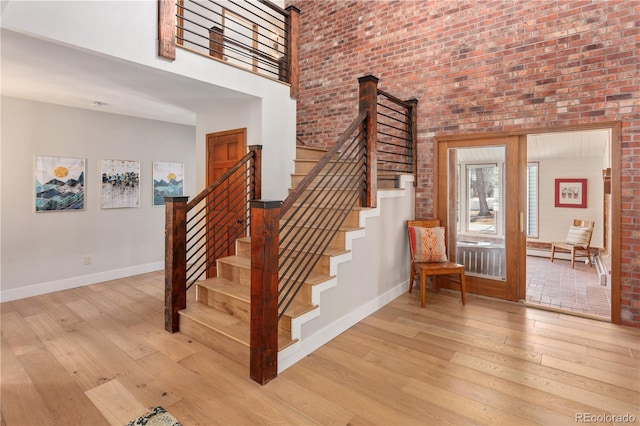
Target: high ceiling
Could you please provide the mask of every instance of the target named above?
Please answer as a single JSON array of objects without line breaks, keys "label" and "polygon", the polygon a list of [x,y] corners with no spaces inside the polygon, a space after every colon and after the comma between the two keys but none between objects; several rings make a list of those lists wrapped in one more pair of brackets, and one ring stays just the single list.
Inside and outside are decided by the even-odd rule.
[{"label": "high ceiling", "polygon": [[[128,115],[195,126],[196,112],[208,110],[221,102],[240,99],[245,95],[204,82],[118,59],[76,49],[27,36],[3,28],[0,33],[1,41],[1,95],[79,108],[99,110],[104,112]],[[96,102],[105,104],[100,107]]]}]

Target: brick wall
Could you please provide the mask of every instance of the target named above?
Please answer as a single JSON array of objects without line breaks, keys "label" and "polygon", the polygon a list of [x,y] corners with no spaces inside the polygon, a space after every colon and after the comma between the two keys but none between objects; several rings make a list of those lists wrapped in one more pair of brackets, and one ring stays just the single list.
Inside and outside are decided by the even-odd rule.
[{"label": "brick wall", "polygon": [[310,1],[288,1],[301,10],[300,67],[300,93],[298,105],[298,135],[310,145],[329,146],[357,115],[357,77],[371,73],[380,79],[380,88],[403,99],[415,97],[419,100],[418,149],[419,172],[416,204],[418,217],[433,217],[433,137],[438,136],[506,131],[610,121],[622,121],[622,319],[625,324],[640,326],[640,231],[640,53],[640,3],[632,1],[448,1]]}]

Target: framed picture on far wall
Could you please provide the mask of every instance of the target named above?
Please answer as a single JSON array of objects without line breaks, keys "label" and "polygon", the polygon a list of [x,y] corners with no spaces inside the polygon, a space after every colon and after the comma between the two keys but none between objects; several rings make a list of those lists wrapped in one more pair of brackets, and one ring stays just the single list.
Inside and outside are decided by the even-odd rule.
[{"label": "framed picture on far wall", "polygon": [[140,162],[129,160],[102,160],[101,165],[101,206],[104,209],[119,208],[133,208],[140,207]]},{"label": "framed picture on far wall", "polygon": [[162,162],[153,162],[153,205],[158,206],[165,205],[164,197],[169,196],[171,197],[183,195],[184,165],[183,163]]},{"label": "framed picture on far wall", "polygon": [[85,159],[76,158],[45,156],[35,156],[35,212],[58,211],[67,211],[84,210],[85,206]]},{"label": "framed picture on far wall", "polygon": [[555,179],[555,207],[562,207],[585,208],[587,207],[587,179],[570,179],[567,178],[563,179]]}]

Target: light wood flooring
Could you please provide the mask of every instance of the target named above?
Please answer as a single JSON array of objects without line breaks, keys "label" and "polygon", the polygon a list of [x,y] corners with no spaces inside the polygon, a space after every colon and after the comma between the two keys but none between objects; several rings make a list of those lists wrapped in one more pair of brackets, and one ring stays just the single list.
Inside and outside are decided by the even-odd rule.
[{"label": "light wood flooring", "polygon": [[[2,325],[1,358],[1,425],[122,425],[144,413],[148,408],[161,405],[185,425],[447,425],[481,424],[494,425],[572,425],[581,419],[604,415],[631,416],[640,423],[640,330],[468,295],[464,308],[457,292],[428,293],[426,309],[420,308],[419,293],[405,294],[293,366],[264,387],[248,379],[248,349],[232,343],[221,344],[219,350],[211,350],[181,334],[166,334],[163,329],[163,277],[158,272],[0,304]],[[615,418],[605,416],[603,424],[612,424]]]}]

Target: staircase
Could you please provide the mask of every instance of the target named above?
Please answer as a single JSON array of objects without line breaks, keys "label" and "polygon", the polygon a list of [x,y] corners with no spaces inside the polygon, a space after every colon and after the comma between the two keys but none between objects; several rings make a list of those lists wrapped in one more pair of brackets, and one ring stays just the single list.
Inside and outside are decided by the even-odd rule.
[{"label": "staircase", "polygon": [[[408,257],[404,224],[414,213],[414,190],[405,184],[414,180],[416,152],[416,100],[402,101],[378,89],[378,79],[370,75],[359,78],[359,113],[328,151],[297,144],[295,164],[288,197],[281,203],[262,199],[262,146],[251,146],[248,153],[218,179],[189,201],[187,197],[167,197],[165,235],[165,329],[170,332],[180,331],[219,351],[224,341],[235,343],[229,355],[241,361],[248,360],[251,378],[263,385],[283,370],[404,292],[408,276],[405,270]],[[194,287],[196,293],[187,307],[187,292]],[[381,215],[386,208],[386,220],[368,220]],[[382,207],[381,199],[397,198]],[[351,249],[356,246],[359,254],[352,258]],[[338,285],[338,268],[341,276],[345,285]],[[363,238],[368,241],[356,244],[355,239]],[[325,309],[320,316],[321,299]]]},{"label": "staircase", "polygon": [[[250,237],[236,239],[236,254],[217,259],[217,277],[201,280],[196,283],[196,299],[198,303],[191,303],[187,308],[180,311],[180,331],[213,348],[222,335],[246,346],[248,355],[250,336],[250,262],[251,246]],[[299,338],[301,325],[305,319],[311,319],[318,315],[319,308],[313,299],[314,289],[330,286],[335,277],[330,271],[331,259],[337,260],[349,258],[350,250],[346,249],[346,234],[359,230],[359,215],[363,208],[355,207],[348,213],[345,222],[322,255],[320,260],[279,322],[278,350],[280,351],[296,343]],[[327,151],[311,147],[297,146],[294,172],[291,185],[292,190]],[[313,214],[319,216],[326,212],[319,205]],[[315,223],[315,217],[311,216],[310,222]]]}]

